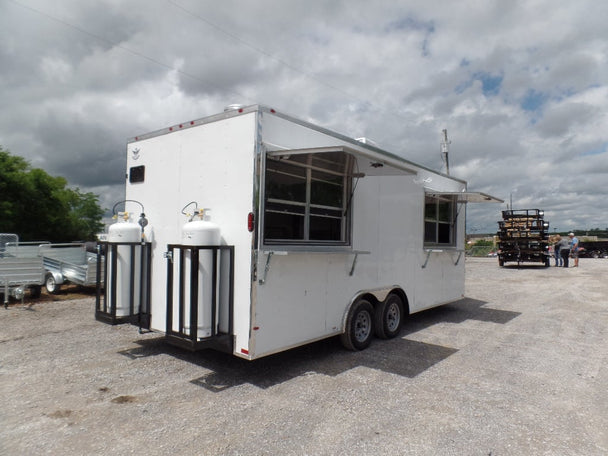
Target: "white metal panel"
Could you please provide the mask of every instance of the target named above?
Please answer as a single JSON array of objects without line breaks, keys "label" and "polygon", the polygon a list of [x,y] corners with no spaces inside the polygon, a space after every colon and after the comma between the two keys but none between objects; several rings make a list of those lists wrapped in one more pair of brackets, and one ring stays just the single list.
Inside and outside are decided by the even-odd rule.
[{"label": "white metal panel", "polygon": [[345,146],[334,146],[332,147],[321,147],[298,149],[283,149],[275,151],[271,149],[268,155],[278,157],[286,155],[294,155],[329,152],[344,152],[354,156],[357,160],[355,171],[356,174],[369,175],[383,175],[387,176],[392,175],[416,174],[416,171],[410,163],[390,157],[386,157],[379,153],[361,148],[357,149]]},{"label": "white metal panel", "polygon": [[442,196],[446,197],[456,197],[458,203],[503,203],[504,201],[496,197],[487,194],[482,192],[464,192],[466,191],[458,192],[431,192],[427,193],[431,196],[438,197]]},{"label": "white metal panel", "polygon": [[[220,226],[223,244],[235,245],[235,308],[234,327],[237,335],[236,346],[247,348],[250,323],[251,246],[252,236],[247,229],[247,214],[252,211],[256,114],[252,112],[244,115],[222,119],[168,134],[152,136],[144,140],[131,142],[128,146],[128,167],[145,165],[145,181],[141,183],[127,183],[126,197],[141,202],[144,206],[147,218],[154,231],[154,241],[152,247],[151,325],[153,330],[166,331],[166,261],[163,256],[168,244],[179,244],[181,237],[181,228],[188,220],[179,212],[188,202],[197,201],[199,207],[212,209],[209,213],[212,221]],[[138,211],[138,205],[129,205],[132,209]]]}]

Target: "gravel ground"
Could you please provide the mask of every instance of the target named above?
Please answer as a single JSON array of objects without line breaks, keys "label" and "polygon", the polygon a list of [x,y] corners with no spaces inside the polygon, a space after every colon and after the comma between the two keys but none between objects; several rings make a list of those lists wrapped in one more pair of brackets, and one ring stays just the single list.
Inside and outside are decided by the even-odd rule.
[{"label": "gravel ground", "polygon": [[90,297],[59,301],[43,300],[25,308],[19,304],[0,310],[0,455],[180,454],[185,455],[495,455],[608,455],[608,346],[606,334],[608,326],[608,260],[581,259],[580,268],[498,267],[496,259],[467,259],[467,299],[410,317],[400,337],[389,341],[375,341],[369,349],[358,353],[346,352],[335,338],[252,362],[211,351],[192,354],[167,345],[158,333],[139,334],[134,326],[110,326],[94,321],[94,300]]}]

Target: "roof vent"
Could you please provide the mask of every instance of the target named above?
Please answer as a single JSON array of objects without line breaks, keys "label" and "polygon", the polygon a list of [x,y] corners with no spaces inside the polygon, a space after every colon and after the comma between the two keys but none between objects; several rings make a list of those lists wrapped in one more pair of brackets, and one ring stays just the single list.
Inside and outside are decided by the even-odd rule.
[{"label": "roof vent", "polygon": [[377,143],[374,141],[368,138],[364,137],[358,137],[360,138],[355,138],[356,140],[357,141],[367,145],[372,145],[370,146],[378,147]]},{"label": "roof vent", "polygon": [[224,108],[224,112],[235,111],[242,110],[244,107],[244,105],[240,104],[230,104]]}]

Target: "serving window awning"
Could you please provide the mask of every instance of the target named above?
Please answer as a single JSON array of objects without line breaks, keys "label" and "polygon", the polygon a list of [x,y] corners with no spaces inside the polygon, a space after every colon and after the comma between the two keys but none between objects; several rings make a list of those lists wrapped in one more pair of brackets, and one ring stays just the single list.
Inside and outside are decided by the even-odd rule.
[{"label": "serving window awning", "polygon": [[426,191],[426,196],[437,197],[446,197],[450,198],[455,197],[457,203],[503,203],[504,201],[500,199],[482,192],[444,192]]},{"label": "serving window awning", "polygon": [[406,161],[395,156],[387,155],[367,150],[361,150],[345,146],[329,146],[327,147],[276,150],[268,151],[266,154],[272,157],[287,157],[292,155],[313,154],[317,154],[333,152],[341,152],[349,154],[357,159],[356,167],[354,171],[358,174],[370,176],[395,175],[416,175],[417,172],[413,165]]}]

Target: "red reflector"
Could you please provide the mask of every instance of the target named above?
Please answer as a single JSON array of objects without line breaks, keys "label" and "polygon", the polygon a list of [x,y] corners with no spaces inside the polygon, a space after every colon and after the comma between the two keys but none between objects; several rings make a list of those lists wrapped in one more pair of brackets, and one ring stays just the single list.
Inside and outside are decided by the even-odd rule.
[{"label": "red reflector", "polygon": [[248,225],[248,230],[249,232],[253,232],[254,230],[254,216],[253,212],[251,212],[248,214],[247,227]]},{"label": "red reflector", "polygon": [[248,350],[243,348],[241,349],[241,353],[245,354],[249,354]]},{"label": "red reflector", "polygon": [[252,329],[255,331],[259,330],[261,328],[258,326],[254,326]]}]

